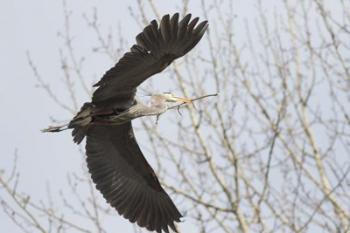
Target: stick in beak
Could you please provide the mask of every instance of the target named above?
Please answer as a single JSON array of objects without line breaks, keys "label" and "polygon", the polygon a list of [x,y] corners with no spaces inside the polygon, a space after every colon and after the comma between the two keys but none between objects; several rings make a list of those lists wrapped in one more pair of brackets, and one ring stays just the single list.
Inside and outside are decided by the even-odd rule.
[{"label": "stick in beak", "polygon": [[193,102],[192,101],[192,99],[185,98],[181,97],[174,97],[176,96],[173,97],[176,102],[189,103]]}]

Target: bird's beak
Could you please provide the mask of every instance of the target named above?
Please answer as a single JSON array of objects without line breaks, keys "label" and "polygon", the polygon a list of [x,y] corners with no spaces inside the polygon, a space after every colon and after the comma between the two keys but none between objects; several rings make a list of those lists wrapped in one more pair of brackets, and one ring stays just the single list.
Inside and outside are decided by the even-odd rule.
[{"label": "bird's beak", "polygon": [[191,99],[182,97],[174,97],[176,96],[172,97],[172,100],[176,102],[186,103],[190,103],[193,101]]}]

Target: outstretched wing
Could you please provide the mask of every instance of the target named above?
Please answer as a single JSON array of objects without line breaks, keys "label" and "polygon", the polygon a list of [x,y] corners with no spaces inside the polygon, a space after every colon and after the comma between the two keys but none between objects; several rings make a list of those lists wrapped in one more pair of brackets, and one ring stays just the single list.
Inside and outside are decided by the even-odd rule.
[{"label": "outstretched wing", "polygon": [[179,222],[181,215],[166,192],[162,188],[153,170],[144,157],[134,137],[131,122],[120,125],[112,126],[92,125],[88,128],[86,150],[88,167],[96,187],[102,194],[107,201],[117,210],[119,214],[142,227],[146,227],[149,231],[156,231],[160,233],[162,230],[168,233],[168,225],[176,232],[174,222]]},{"label": "outstretched wing", "polygon": [[132,46],[130,52],[125,53],[115,66],[105,73],[104,77],[94,86],[98,86],[97,90],[93,93],[92,103],[96,105],[124,108],[131,105],[136,91],[136,87],[149,77],[163,70],[175,59],[184,55],[196,45],[202,37],[208,26],[207,21],[203,21],[197,25],[199,18],[195,18],[191,21],[191,14],[186,15],[179,23],[179,14],[177,13],[172,16],[166,15],[162,18],[159,27],[157,21],[153,20],[136,38],[137,44]]}]

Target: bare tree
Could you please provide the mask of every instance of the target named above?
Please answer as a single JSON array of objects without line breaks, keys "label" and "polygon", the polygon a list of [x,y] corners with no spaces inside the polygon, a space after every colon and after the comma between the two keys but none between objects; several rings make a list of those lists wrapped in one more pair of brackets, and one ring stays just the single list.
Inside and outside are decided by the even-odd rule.
[{"label": "bare tree", "polygon": [[[310,0],[295,1],[291,0],[276,1],[274,9],[261,0],[253,2],[254,18],[240,16],[235,7],[238,1],[221,0],[205,1],[195,1],[200,7],[203,17],[210,21],[209,32],[197,49],[167,70],[164,76],[182,95],[190,97],[219,92],[217,99],[207,99],[193,106],[189,105],[180,110],[181,114],[167,114],[156,128],[154,118],[144,118],[137,122],[138,135],[145,140],[140,145],[151,155],[150,159],[164,185],[184,213],[186,220],[191,222],[197,232],[350,232],[350,159],[350,101],[350,3],[342,0],[332,1]],[[77,232],[108,232],[99,219],[104,215],[115,214],[104,204],[96,200],[97,194],[85,169],[83,177],[69,176],[70,192],[79,198],[73,201],[62,198],[66,204],[64,210],[58,210],[49,205],[33,202],[28,195],[16,189],[18,171],[14,166],[12,173],[0,174],[1,192],[10,194],[12,202],[0,201],[4,212],[25,232]],[[91,81],[82,76],[81,56],[75,53],[70,32],[70,12],[65,4],[65,31],[61,33],[64,44],[61,60],[64,81],[71,99],[70,103],[61,101],[47,81],[41,77],[29,55],[28,60],[40,86],[59,107],[72,113],[76,112],[79,100],[78,93],[91,94]],[[100,43],[94,50],[115,61],[128,47],[119,30],[116,36],[103,33],[98,22],[98,9],[94,9],[93,14],[83,17]],[[130,14],[141,28],[152,19],[161,17],[156,2],[150,0],[138,2],[137,8],[130,8]],[[72,212],[89,221],[94,226],[94,230],[66,218],[63,211]],[[77,183],[86,183],[90,191],[89,196],[82,200]],[[176,8],[183,14],[188,13],[191,2],[185,0]],[[149,89],[156,83],[146,84]],[[163,129],[162,125],[167,125],[167,130]]]}]

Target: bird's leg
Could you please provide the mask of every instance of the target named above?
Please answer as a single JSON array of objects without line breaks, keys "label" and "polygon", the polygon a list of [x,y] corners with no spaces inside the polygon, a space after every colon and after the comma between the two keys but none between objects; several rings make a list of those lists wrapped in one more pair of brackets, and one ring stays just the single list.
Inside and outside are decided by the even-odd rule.
[{"label": "bird's leg", "polygon": [[156,115],[156,123],[155,121],[156,125],[158,125],[159,119],[161,114],[157,114],[159,115]]},{"label": "bird's leg", "polygon": [[180,116],[182,116],[182,114],[180,110],[180,105],[177,106],[177,111]]}]

